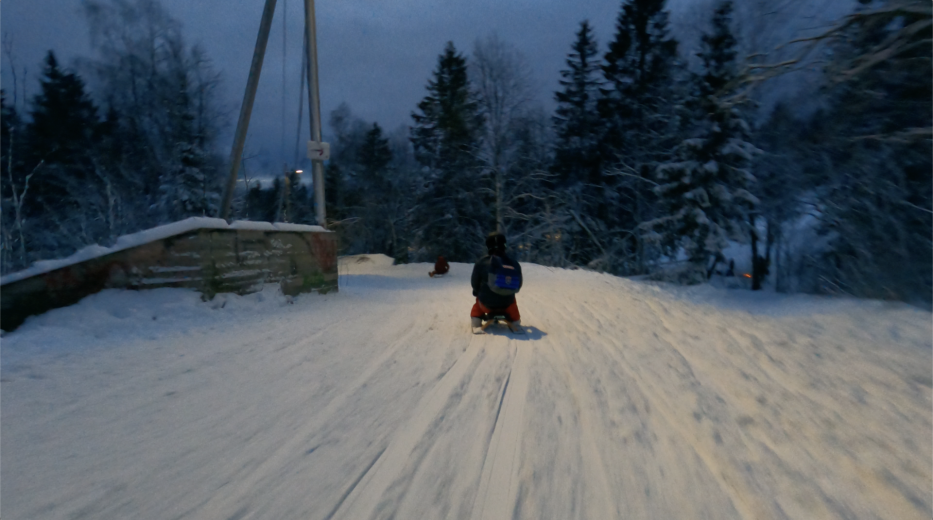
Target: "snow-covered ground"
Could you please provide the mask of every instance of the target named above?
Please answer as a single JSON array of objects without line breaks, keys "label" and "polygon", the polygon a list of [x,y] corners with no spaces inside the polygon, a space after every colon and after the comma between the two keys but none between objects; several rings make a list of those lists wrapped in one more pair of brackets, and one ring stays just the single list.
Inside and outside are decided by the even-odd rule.
[{"label": "snow-covered ground", "polygon": [[338,294],[299,296],[291,304],[274,290],[201,302],[197,294],[186,290],[107,291],[35,318],[2,339],[2,516],[6,519],[339,519],[579,519],[804,519],[845,518],[930,519],[933,432],[931,313],[901,305],[696,288],[661,287],[589,272],[523,265],[527,282],[518,299],[527,335],[494,328],[486,335],[469,334],[470,265],[453,263],[448,277],[428,278],[429,265],[391,266],[382,256],[344,258]]}]

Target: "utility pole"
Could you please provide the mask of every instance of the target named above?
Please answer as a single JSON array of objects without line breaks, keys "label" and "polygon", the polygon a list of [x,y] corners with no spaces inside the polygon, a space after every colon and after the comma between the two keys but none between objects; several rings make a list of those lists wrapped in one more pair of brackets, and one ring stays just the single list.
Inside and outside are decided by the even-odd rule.
[{"label": "utility pole", "polygon": [[[325,194],[323,161],[329,159],[329,144],[321,142],[322,138],[318,77],[314,0],[304,0],[306,18],[305,25],[308,63],[307,72],[311,134],[309,153],[312,149],[317,151],[312,157],[313,171],[313,188],[315,195],[316,219],[319,225],[326,228]],[[220,212],[220,217],[229,220],[230,208],[234,193],[250,118],[271,26],[276,0],[265,0],[264,8],[247,84],[239,117],[230,159],[230,175],[223,197]]]},{"label": "utility pole", "polygon": [[[314,5],[314,0],[304,0],[306,19],[308,66],[307,70],[309,91],[309,105],[311,132],[311,140],[318,143],[322,143],[321,118],[318,79],[318,65],[316,41],[316,27]],[[326,228],[326,220],[324,184],[324,168],[322,160],[312,160],[312,178],[315,202],[316,218],[318,225]]]},{"label": "utility pole", "polygon": [[220,210],[220,217],[229,220],[230,207],[235,190],[239,167],[241,160],[251,114],[272,22],[276,0],[265,0],[264,7],[245,92],[239,116],[233,145],[230,158],[230,174],[223,198]]}]

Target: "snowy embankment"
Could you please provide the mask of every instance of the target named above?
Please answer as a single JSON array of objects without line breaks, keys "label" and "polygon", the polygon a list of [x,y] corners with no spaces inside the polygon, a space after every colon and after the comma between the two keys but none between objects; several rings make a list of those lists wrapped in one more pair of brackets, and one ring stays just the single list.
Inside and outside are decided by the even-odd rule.
[{"label": "snowy embankment", "polygon": [[378,257],[344,258],[339,294],[299,296],[291,305],[274,290],[201,302],[197,293],[173,288],[141,292],[107,291],[33,319],[2,339],[2,517],[12,519],[107,518],[310,519],[426,518],[495,519],[855,518],[926,519],[931,517],[931,377],[931,314],[902,305],[730,292],[708,288],[662,288],[604,275],[528,265],[519,304],[528,333],[517,337],[500,328],[476,337],[469,332],[470,265],[453,263],[448,277],[428,278],[429,265],[390,266]]}]

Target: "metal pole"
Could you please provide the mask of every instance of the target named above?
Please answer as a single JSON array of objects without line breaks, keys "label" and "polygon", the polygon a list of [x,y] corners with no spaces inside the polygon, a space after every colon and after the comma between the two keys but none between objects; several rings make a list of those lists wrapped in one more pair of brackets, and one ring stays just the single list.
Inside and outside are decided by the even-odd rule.
[{"label": "metal pole", "polygon": [[230,208],[235,188],[250,118],[272,22],[276,0],[265,0],[265,3],[246,87],[237,125],[235,136],[230,158],[230,176],[222,200],[220,217],[229,220]]},{"label": "metal pole", "polygon": [[[309,61],[307,70],[309,90],[309,106],[311,130],[311,139],[318,142],[322,141],[321,119],[318,80],[318,66],[316,42],[315,21],[314,0],[304,0],[306,17],[307,51]],[[325,213],[324,173],[322,161],[312,161],[313,173],[313,188],[315,196],[316,218],[319,225],[326,228]]]}]

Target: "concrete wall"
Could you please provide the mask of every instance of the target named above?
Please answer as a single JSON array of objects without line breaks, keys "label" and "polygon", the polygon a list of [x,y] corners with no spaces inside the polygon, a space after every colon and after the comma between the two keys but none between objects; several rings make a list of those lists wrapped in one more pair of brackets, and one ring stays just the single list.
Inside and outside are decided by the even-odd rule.
[{"label": "concrete wall", "polygon": [[244,294],[259,290],[264,283],[279,283],[286,295],[315,291],[325,293],[338,288],[337,253],[336,234],[327,232],[246,230],[242,229],[199,229],[164,238],[12,282],[0,285],[0,327],[7,331],[15,329],[29,316],[76,303],[86,296],[108,288],[121,288],[137,290],[164,287],[185,287],[197,289],[206,300],[221,292]]}]

